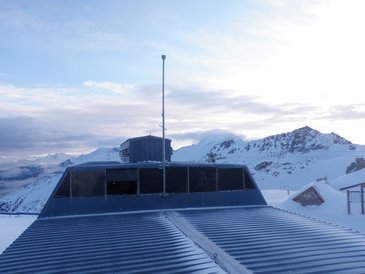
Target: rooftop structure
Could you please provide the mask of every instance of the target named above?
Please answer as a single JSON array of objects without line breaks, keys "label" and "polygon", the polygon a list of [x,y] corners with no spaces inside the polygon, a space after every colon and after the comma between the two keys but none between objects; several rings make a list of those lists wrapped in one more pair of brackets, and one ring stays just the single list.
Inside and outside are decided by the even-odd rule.
[{"label": "rooftop structure", "polygon": [[166,166],[168,196],[161,195],[161,169],[158,163],[129,164],[107,163],[91,163],[68,168],[37,220],[0,256],[0,273],[200,273],[363,273],[365,268],[365,236],[339,227],[272,208],[267,205],[255,183],[245,166],[223,165],[170,164]]},{"label": "rooftop structure", "polygon": [[[158,137],[150,135],[146,136],[138,137],[128,139],[120,145],[120,156],[123,162],[132,163],[142,162],[149,161],[157,161],[161,162],[163,160],[162,149],[163,138]],[[170,163],[172,153],[171,140],[169,139],[165,139],[165,151],[166,161]]]},{"label": "rooftop structure", "polygon": [[122,164],[115,162],[89,163],[67,168],[40,215],[42,217],[119,212],[141,210],[158,210],[176,208],[187,208],[221,206],[267,205],[249,172],[247,167],[238,165],[215,165],[167,163],[166,168],[166,186],[167,196],[162,196],[163,183],[161,163]]}]

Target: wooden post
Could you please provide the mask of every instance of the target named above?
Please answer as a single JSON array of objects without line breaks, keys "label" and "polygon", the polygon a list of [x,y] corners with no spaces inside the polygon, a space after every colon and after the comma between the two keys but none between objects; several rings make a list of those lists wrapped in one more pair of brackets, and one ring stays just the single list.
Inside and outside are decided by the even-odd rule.
[{"label": "wooden post", "polygon": [[351,214],[351,207],[350,194],[350,190],[347,190],[347,208],[348,214]]}]

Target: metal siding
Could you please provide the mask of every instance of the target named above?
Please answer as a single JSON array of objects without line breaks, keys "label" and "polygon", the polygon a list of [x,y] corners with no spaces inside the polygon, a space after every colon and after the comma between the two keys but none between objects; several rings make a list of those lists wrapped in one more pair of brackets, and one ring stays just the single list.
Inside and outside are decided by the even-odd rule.
[{"label": "metal siding", "polygon": [[156,155],[158,147],[157,148],[154,141],[155,140],[147,137],[145,138],[140,138],[132,141],[130,147],[131,148],[130,153],[130,162],[134,162],[151,161],[155,161],[162,160],[155,156]]},{"label": "metal siding", "polygon": [[[134,163],[146,161],[162,161],[162,138],[157,137],[153,136],[146,136],[130,139],[129,140],[129,145],[130,143],[129,150],[130,155],[129,162]],[[165,143],[166,151],[166,161],[171,161],[172,148],[171,147],[171,139],[166,139]]]},{"label": "metal siding", "polygon": [[227,206],[260,205],[267,205],[259,190],[253,189],[249,189],[242,191],[231,191],[196,193],[178,193],[165,196],[158,194],[128,195],[101,197],[81,197],[69,199],[70,198],[55,198],[50,200],[42,211],[39,217],[48,217],[74,215],[89,214],[96,214],[142,210],[158,210],[182,208],[211,207]]}]

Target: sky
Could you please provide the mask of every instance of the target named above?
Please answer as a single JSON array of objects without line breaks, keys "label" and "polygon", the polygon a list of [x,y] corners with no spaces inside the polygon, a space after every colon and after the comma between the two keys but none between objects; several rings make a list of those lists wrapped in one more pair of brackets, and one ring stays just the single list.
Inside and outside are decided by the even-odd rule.
[{"label": "sky", "polygon": [[166,134],[175,149],[198,141],[206,135],[229,131],[248,141],[293,130],[300,127],[309,126],[324,133],[334,132],[357,144],[365,144],[365,131],[363,125],[365,121],[365,37],[363,33],[365,0],[201,0],[197,1],[139,0],[132,1],[120,0],[48,0],[1,0],[0,8],[0,160],[60,152],[73,153],[87,153],[99,147],[117,146],[127,138],[151,134],[161,136],[162,53],[167,56],[165,63],[165,98]]}]

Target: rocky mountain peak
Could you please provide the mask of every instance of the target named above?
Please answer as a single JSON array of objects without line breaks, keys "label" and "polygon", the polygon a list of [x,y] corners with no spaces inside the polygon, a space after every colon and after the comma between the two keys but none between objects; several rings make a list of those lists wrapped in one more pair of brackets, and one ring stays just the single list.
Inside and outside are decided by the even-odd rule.
[{"label": "rocky mountain peak", "polygon": [[334,143],[337,144],[351,145],[353,143],[344,138],[333,132],[329,134],[332,136],[333,140]]},{"label": "rocky mountain peak", "polygon": [[290,132],[274,135],[252,142],[246,146],[247,150],[254,148],[262,152],[270,152],[271,156],[277,156],[284,155],[287,153],[307,153],[314,150],[328,150],[333,144],[348,145],[352,143],[342,137],[334,133],[328,134],[324,134],[308,126],[305,126],[294,130]]},{"label": "rocky mountain peak", "polygon": [[291,133],[294,137],[295,138],[306,139],[310,139],[314,138],[322,133],[308,126],[305,126],[297,129],[296,129],[289,133],[290,135]]},{"label": "rocky mountain peak", "polygon": [[320,140],[314,140],[321,134],[320,132],[309,127],[310,126],[306,126],[295,130],[290,133],[291,135],[290,145],[288,151],[292,153],[296,152],[305,153],[310,151],[311,150],[322,149],[326,149],[329,147]]}]

